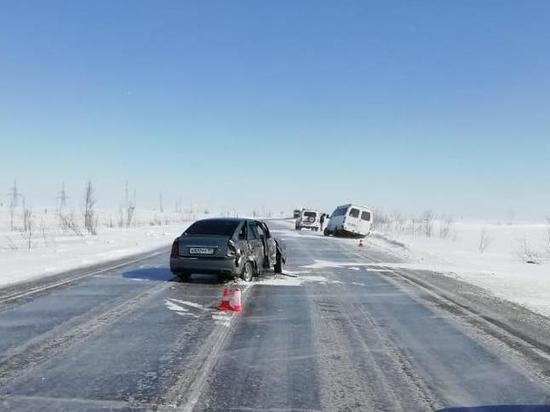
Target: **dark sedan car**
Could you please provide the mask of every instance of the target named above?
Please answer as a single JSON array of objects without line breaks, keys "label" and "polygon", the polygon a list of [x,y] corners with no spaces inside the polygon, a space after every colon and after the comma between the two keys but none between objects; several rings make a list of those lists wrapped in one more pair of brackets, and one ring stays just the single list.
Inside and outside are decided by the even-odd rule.
[{"label": "dark sedan car", "polygon": [[228,278],[236,278],[240,276],[243,280],[248,281],[265,270],[273,268],[276,273],[282,272],[282,266],[286,261],[286,255],[282,243],[273,237],[266,223],[258,220],[239,218],[214,218],[196,221],[180,236],[174,240],[170,258],[170,268],[173,273],[185,281],[193,273],[219,274]]}]

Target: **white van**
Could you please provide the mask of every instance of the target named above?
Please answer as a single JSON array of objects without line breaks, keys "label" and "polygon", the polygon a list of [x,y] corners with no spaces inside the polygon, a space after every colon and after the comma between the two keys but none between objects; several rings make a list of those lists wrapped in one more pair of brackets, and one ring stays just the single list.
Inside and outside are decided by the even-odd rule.
[{"label": "white van", "polygon": [[369,234],[373,217],[372,211],[365,207],[352,204],[348,204],[337,207],[332,214],[328,224],[324,231],[324,235],[327,236],[331,235],[342,236],[364,237]]},{"label": "white van", "polygon": [[302,209],[299,216],[296,220],[295,225],[295,230],[300,230],[304,228],[313,230],[314,231],[318,231],[320,227],[320,214],[318,211],[309,209]]}]

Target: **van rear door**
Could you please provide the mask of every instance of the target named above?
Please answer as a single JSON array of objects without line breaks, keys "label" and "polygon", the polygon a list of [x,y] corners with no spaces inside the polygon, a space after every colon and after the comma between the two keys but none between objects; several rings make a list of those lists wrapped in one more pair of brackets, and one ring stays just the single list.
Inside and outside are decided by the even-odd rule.
[{"label": "van rear door", "polygon": [[352,232],[358,232],[360,228],[359,229],[360,214],[360,210],[354,207],[351,207],[348,213],[348,217],[346,218],[346,222],[347,230],[351,231]]},{"label": "van rear door", "polygon": [[365,235],[369,233],[371,224],[372,216],[371,212],[367,210],[362,210],[360,214],[360,220],[358,229],[361,234],[365,234]]}]

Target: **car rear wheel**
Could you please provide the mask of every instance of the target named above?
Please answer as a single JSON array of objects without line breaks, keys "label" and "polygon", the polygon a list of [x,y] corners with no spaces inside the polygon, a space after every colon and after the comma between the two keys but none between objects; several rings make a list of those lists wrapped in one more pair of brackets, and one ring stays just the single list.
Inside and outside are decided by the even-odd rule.
[{"label": "car rear wheel", "polygon": [[329,236],[331,234],[329,230],[326,228],[323,232],[324,236]]},{"label": "car rear wheel", "polygon": [[241,277],[244,281],[249,282],[251,281],[254,275],[254,267],[252,262],[246,262],[242,272]]},{"label": "car rear wheel", "polygon": [[191,275],[191,273],[187,272],[173,272],[173,274],[177,276],[177,278],[181,281],[187,281],[190,279]]}]

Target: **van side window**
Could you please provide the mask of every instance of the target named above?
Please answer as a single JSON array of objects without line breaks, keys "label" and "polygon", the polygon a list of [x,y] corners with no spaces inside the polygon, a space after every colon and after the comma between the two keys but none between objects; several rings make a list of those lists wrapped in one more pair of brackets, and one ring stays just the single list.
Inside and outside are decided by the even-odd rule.
[{"label": "van side window", "polygon": [[354,208],[352,208],[349,213],[349,216],[354,218],[358,218],[359,216],[359,210]]},{"label": "van side window", "polygon": [[364,211],[361,214],[361,219],[366,221],[370,221],[371,217],[371,216],[370,212]]}]

